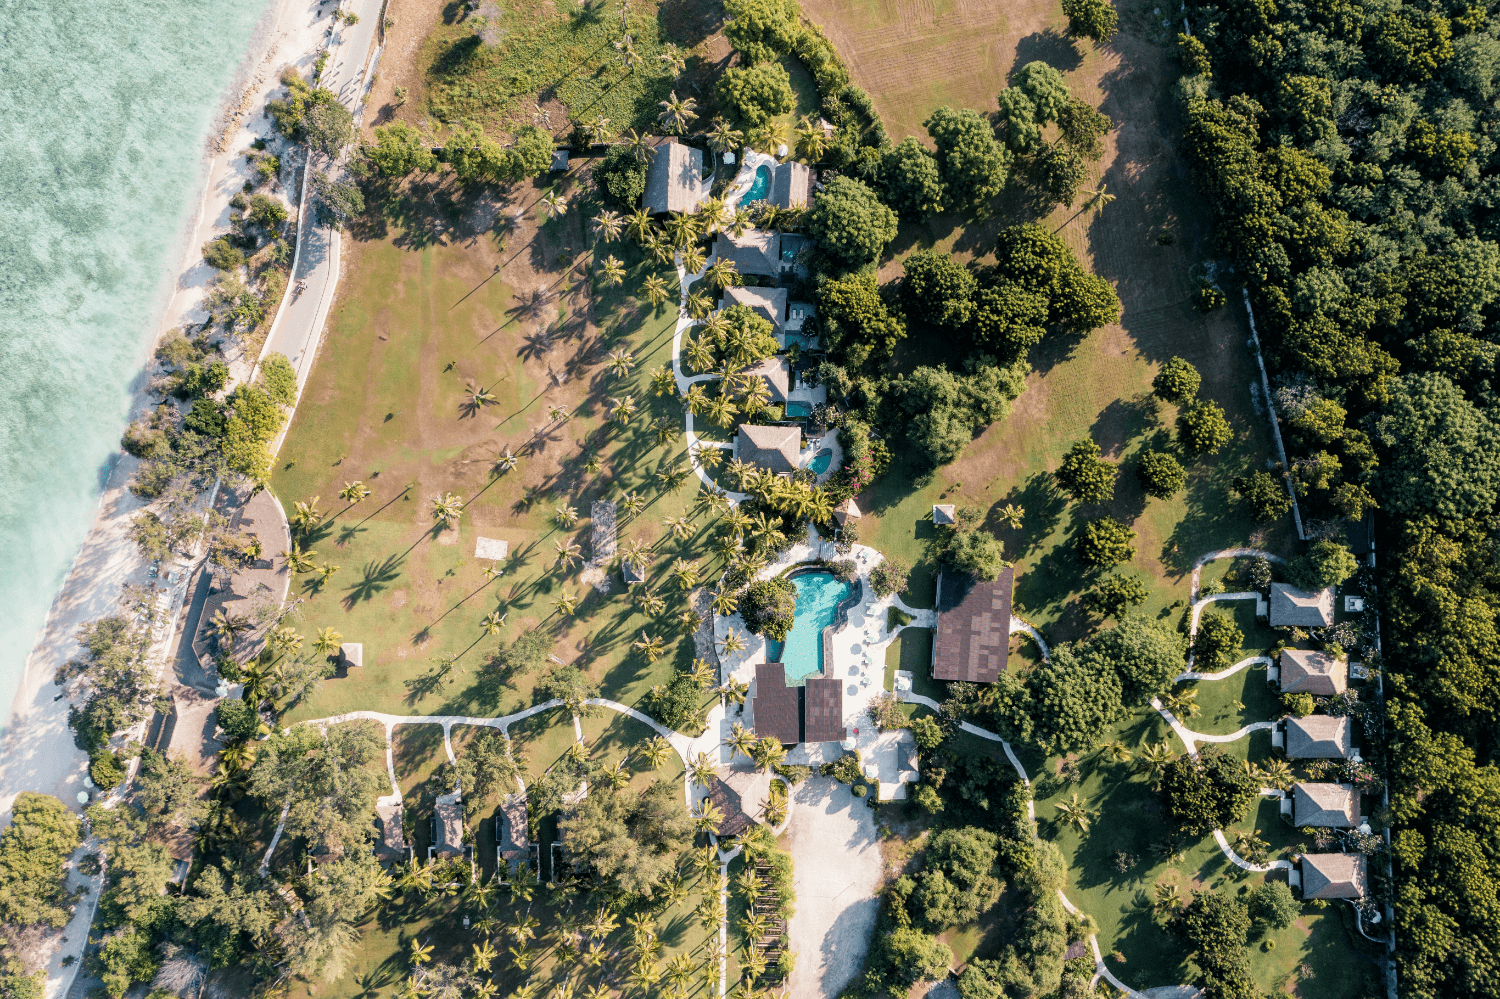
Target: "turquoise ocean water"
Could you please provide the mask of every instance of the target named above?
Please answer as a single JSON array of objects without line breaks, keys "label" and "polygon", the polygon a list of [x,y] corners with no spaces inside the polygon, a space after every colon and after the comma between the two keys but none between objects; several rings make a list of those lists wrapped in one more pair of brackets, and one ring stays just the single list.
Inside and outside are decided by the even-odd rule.
[{"label": "turquoise ocean water", "polygon": [[129,417],[130,394],[164,304],[165,278],[182,264],[181,237],[202,193],[205,139],[268,0],[0,0],[0,727],[6,724],[28,653],[96,512],[102,483]]}]

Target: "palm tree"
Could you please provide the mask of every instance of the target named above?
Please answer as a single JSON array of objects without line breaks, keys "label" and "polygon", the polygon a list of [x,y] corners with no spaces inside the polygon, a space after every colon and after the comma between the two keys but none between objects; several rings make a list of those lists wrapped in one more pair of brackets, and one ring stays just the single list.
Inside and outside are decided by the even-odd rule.
[{"label": "palm tree", "polygon": [[681,589],[686,592],[697,586],[700,582],[699,567],[696,561],[690,561],[679,558],[673,566],[672,573],[674,580]]},{"label": "palm tree", "polygon": [[553,217],[561,217],[567,214],[568,206],[567,200],[554,190],[550,190],[539,199],[539,204],[549,219]]},{"label": "palm tree", "polygon": [[634,492],[628,492],[618,501],[618,505],[630,515],[635,516],[639,515],[646,506],[646,500],[638,494]]},{"label": "palm tree", "polygon": [[548,410],[548,420],[553,423],[562,422],[566,422],[572,418],[571,412],[565,407],[553,405],[549,405]]},{"label": "palm tree", "polygon": [[759,148],[775,153],[780,146],[788,144],[789,132],[787,125],[781,121],[774,118],[763,123],[751,133],[751,143]]},{"label": "palm tree", "polygon": [[697,241],[702,234],[700,229],[701,221],[697,216],[691,214],[679,212],[671,212],[664,224],[665,232],[674,247],[681,248]]},{"label": "palm tree", "polygon": [[498,953],[490,941],[486,939],[477,944],[473,945],[473,954],[471,960],[471,966],[478,973],[487,975],[494,960],[498,957]]},{"label": "palm tree", "polygon": [[442,495],[433,497],[431,513],[434,521],[439,523],[445,528],[449,527],[462,516],[464,503],[463,498],[451,492]]},{"label": "palm tree", "polygon": [[589,139],[590,143],[595,145],[602,144],[608,139],[610,132],[608,127],[610,122],[610,118],[595,118],[582,126]]},{"label": "palm tree", "polygon": [[693,782],[701,787],[709,788],[717,777],[717,770],[715,765],[706,753],[700,751],[691,762],[689,769],[689,774]]},{"label": "palm tree", "polygon": [[718,643],[721,654],[728,655],[737,652],[743,652],[747,647],[744,639],[731,628]]},{"label": "palm tree", "polygon": [[575,766],[581,766],[588,762],[588,748],[582,743],[576,741],[569,744],[563,755],[569,763]]},{"label": "palm tree", "polygon": [[1057,803],[1055,806],[1062,821],[1081,832],[1085,833],[1089,831],[1091,820],[1091,814],[1086,805],[1080,798],[1077,792],[1073,792],[1069,801]]},{"label": "palm tree", "polygon": [[676,378],[669,363],[662,366],[653,373],[650,385],[653,394],[658,397],[676,394],[677,390]]},{"label": "palm tree", "polygon": [[211,624],[213,632],[219,639],[229,647],[233,647],[239,634],[251,628],[249,620],[233,612],[221,608],[214,614]]},{"label": "palm tree", "polygon": [[735,722],[732,727],[729,738],[725,740],[724,745],[732,750],[732,759],[742,754],[748,757],[756,741],[753,731],[745,729],[741,723]]},{"label": "palm tree", "polygon": [[564,529],[570,529],[576,525],[578,521],[577,509],[563,502],[556,507],[554,513],[554,519],[558,526]]},{"label": "palm tree", "polygon": [[663,109],[658,119],[667,134],[683,134],[689,125],[698,117],[695,112],[696,102],[692,97],[679,98],[673,89],[668,99],[658,102]]},{"label": "palm tree", "polygon": [[633,358],[629,350],[624,347],[619,347],[609,353],[607,357],[607,364],[612,374],[618,377],[623,377],[629,374],[633,363]]},{"label": "palm tree", "polygon": [[725,258],[718,258],[707,270],[705,277],[710,283],[721,290],[727,287],[741,283],[739,274],[732,260]]},{"label": "palm tree", "polygon": [[634,129],[629,129],[625,135],[625,144],[629,147],[634,160],[645,165],[652,157],[652,148],[649,135],[638,132]]},{"label": "palm tree", "polygon": [[576,562],[581,562],[581,545],[565,540],[554,542],[555,556],[554,566],[559,566],[566,570]]},{"label": "palm tree", "polygon": [[610,410],[610,420],[623,426],[636,414],[637,408],[633,401],[632,397],[627,395],[622,397],[608,399]]},{"label": "palm tree", "polygon": [[340,498],[351,505],[359,502],[371,495],[371,490],[360,480],[345,483],[339,494]]},{"label": "palm tree", "polygon": [[709,400],[707,413],[708,417],[721,427],[727,428],[733,425],[739,410],[731,399],[721,394]]},{"label": "palm tree", "polygon": [[294,503],[294,513],[288,518],[291,525],[300,531],[306,531],[317,525],[323,519],[324,514],[317,506],[320,497],[314,496],[308,501]]},{"label": "palm tree", "polygon": [[617,212],[607,209],[602,209],[591,221],[591,227],[596,238],[608,243],[618,239],[625,224]]},{"label": "palm tree", "polygon": [[751,757],[762,770],[769,772],[784,761],[786,756],[786,751],[778,739],[768,736],[756,742],[751,750]]},{"label": "palm tree", "polygon": [[743,133],[735,128],[721,116],[716,116],[713,121],[713,125],[708,134],[709,147],[716,153],[730,152],[737,148],[743,140]]},{"label": "palm tree", "polygon": [[1148,743],[1141,747],[1137,754],[1136,765],[1138,770],[1147,775],[1154,783],[1161,775],[1167,766],[1176,756],[1164,740],[1163,742],[1152,744]]},{"label": "palm tree", "polygon": [[681,541],[691,537],[693,533],[693,526],[690,517],[676,517],[668,516],[663,519],[663,525],[674,539]]},{"label": "palm tree", "polygon": [[284,626],[273,630],[267,640],[268,645],[276,652],[281,655],[291,655],[300,650],[304,638],[292,628]]},{"label": "palm tree", "polygon": [[1100,753],[1112,761],[1118,763],[1126,763],[1131,761],[1133,757],[1131,750],[1121,742],[1115,741],[1107,741],[1100,746]]},{"label": "palm tree", "polygon": [[742,237],[753,225],[751,214],[746,209],[737,207],[727,225],[728,231],[736,238]]},{"label": "palm tree", "polygon": [[1295,782],[1291,767],[1287,760],[1280,758],[1272,758],[1263,766],[1261,774],[1267,786],[1286,791]]},{"label": "palm tree", "polygon": [[497,402],[498,398],[490,389],[477,386],[471,383],[467,388],[469,398],[465,404],[465,409],[471,414],[479,413],[485,405]]},{"label": "palm tree", "polygon": [[700,690],[707,690],[712,684],[717,674],[715,667],[707,659],[695,658],[689,677]]},{"label": "palm tree", "polygon": [[727,684],[721,688],[721,692],[728,701],[738,706],[743,706],[747,699],[749,691],[748,683],[731,678]]},{"label": "palm tree", "polygon": [[809,163],[818,161],[827,149],[828,141],[827,133],[819,122],[808,115],[801,118],[797,132],[797,154]]},{"label": "palm tree", "polygon": [[553,611],[563,616],[570,616],[575,610],[578,604],[578,599],[562,592],[551,604]]},{"label": "palm tree", "polygon": [[645,278],[641,287],[641,294],[650,304],[654,308],[659,308],[667,302],[671,296],[665,281],[660,275],[652,274]]},{"label": "palm tree", "polygon": [[313,559],[317,553],[314,549],[303,550],[294,540],[289,550],[280,553],[280,557],[284,559],[286,567],[295,573],[310,572],[315,566]]},{"label": "palm tree", "polygon": [[518,466],[519,458],[507,445],[496,459],[495,467],[497,471],[504,472],[512,471]]},{"label": "palm tree", "polygon": [[1090,192],[1090,196],[1084,206],[1084,210],[1099,213],[1110,203],[1116,200],[1116,196],[1107,193],[1107,185],[1101,184],[1098,190]]},{"label": "palm tree", "polygon": [[343,641],[343,636],[331,627],[324,627],[318,631],[313,649],[317,654],[327,657],[339,652]]},{"label": "palm tree", "polygon": [[1190,719],[1201,713],[1201,708],[1196,702],[1196,689],[1189,688],[1179,692],[1172,692],[1162,697],[1164,708],[1180,720]]},{"label": "palm tree", "polygon": [[[723,525],[730,531],[736,535],[742,535],[750,529],[754,522],[749,515],[737,506],[723,518]],[[743,468],[743,463],[737,462],[732,464],[740,464]]]},{"label": "palm tree", "polygon": [[[716,447],[712,447],[699,444],[694,450],[694,456],[699,464],[707,470],[712,471],[717,469],[723,462],[723,451]],[[705,490],[702,497],[704,503],[717,512],[722,512],[722,505],[727,503],[727,499],[720,490],[715,489]]]},{"label": "palm tree", "polygon": [[695,633],[703,626],[704,620],[703,616],[694,609],[690,608],[677,613],[676,618],[684,633],[691,635]]},{"label": "palm tree", "polygon": [[619,286],[624,280],[626,273],[623,263],[613,255],[609,255],[598,265],[598,275],[606,287]]},{"label": "palm tree", "polygon": [[718,829],[725,819],[723,811],[709,798],[704,798],[694,810],[693,815],[699,831],[717,834]]},{"label": "palm tree", "polygon": [[650,636],[643,630],[641,634],[641,639],[632,643],[633,648],[643,653],[649,664],[655,664],[665,653],[664,641],[658,636]]},{"label": "palm tree", "polygon": [[648,739],[642,744],[641,755],[651,769],[656,770],[666,763],[672,752],[671,744],[664,738],[658,735]]},{"label": "palm tree", "polygon": [[649,586],[641,586],[635,594],[635,603],[640,612],[648,616],[654,617],[662,612],[665,608],[665,600],[653,589]]},{"label": "palm tree", "polygon": [[1021,529],[1023,525],[1024,508],[1012,504],[1008,504],[999,511],[999,516],[1003,520],[1013,529]]},{"label": "palm tree", "polygon": [[492,636],[498,635],[501,629],[505,626],[506,620],[506,615],[497,611],[492,611],[483,618],[481,622],[481,628],[487,634]]},{"label": "palm tree", "polygon": [[712,348],[703,337],[688,337],[684,342],[682,356],[688,367],[695,372],[702,372],[710,370],[716,366],[716,360]]},{"label": "palm tree", "polygon": [[639,58],[633,38],[628,33],[617,40],[613,44],[627,69],[632,68]]},{"label": "palm tree", "polygon": [[665,66],[674,79],[686,71],[687,61],[675,44],[669,43],[657,57]]},{"label": "palm tree", "polygon": [[484,569],[482,574],[487,582],[492,581],[503,574],[503,570],[496,564],[492,564]]},{"label": "palm tree", "polygon": [[[701,319],[708,315],[713,309],[713,303],[709,296],[701,292],[693,291],[687,298],[684,308],[688,315],[694,319]],[[702,252],[695,247],[684,253],[685,260],[689,253],[696,254],[697,266],[702,267]]]},{"label": "palm tree", "polygon": [[410,944],[410,960],[414,967],[421,967],[431,961],[435,945],[424,945],[418,940],[414,938]]},{"label": "palm tree", "polygon": [[321,583],[325,583],[335,574],[339,571],[340,566],[329,563],[324,563],[318,570]]}]

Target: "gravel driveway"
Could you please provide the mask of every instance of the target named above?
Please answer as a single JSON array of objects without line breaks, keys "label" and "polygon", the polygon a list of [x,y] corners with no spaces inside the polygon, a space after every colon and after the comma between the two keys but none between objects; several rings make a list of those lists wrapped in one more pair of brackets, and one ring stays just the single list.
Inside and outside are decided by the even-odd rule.
[{"label": "gravel driveway", "polygon": [[792,999],[835,999],[860,970],[876,920],[878,905],[875,893],[880,883],[883,867],[873,809],[852,795],[850,788],[828,777],[812,777],[794,789],[790,821],[786,834],[795,863],[796,913],[789,925],[790,945],[797,958],[789,984]]}]

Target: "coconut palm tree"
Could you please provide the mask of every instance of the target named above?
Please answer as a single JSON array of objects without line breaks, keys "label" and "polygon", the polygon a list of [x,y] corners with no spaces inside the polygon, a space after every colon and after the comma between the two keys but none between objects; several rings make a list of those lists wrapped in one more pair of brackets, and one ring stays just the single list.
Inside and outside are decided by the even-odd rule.
[{"label": "coconut palm tree", "polygon": [[663,524],[672,538],[681,542],[693,536],[694,530],[691,519],[687,517],[676,517],[668,516],[663,518]]},{"label": "coconut palm tree", "polygon": [[745,729],[741,722],[735,722],[732,727],[730,735],[724,742],[725,746],[732,750],[732,759],[742,754],[748,757],[756,741],[753,731]]},{"label": "coconut palm tree", "polygon": [[618,347],[607,355],[607,364],[612,374],[618,377],[623,377],[629,374],[633,363],[633,358],[629,350],[624,347]]},{"label": "coconut palm tree", "polygon": [[1154,783],[1163,773],[1167,765],[1175,759],[1175,755],[1165,741],[1156,744],[1147,743],[1138,750],[1136,757],[1136,766],[1139,771],[1147,775]]},{"label": "coconut palm tree", "polygon": [[620,285],[624,280],[626,273],[623,263],[612,255],[608,255],[598,266],[597,274],[606,287],[612,287]]},{"label": "coconut palm tree", "polygon": [[747,699],[749,691],[749,684],[732,678],[720,689],[721,694],[730,702],[738,706],[743,706]]},{"label": "coconut palm tree", "polygon": [[329,563],[325,563],[318,568],[319,578],[319,582],[326,584],[331,577],[338,572],[341,567],[337,565]]},{"label": "coconut palm tree", "polygon": [[626,396],[608,399],[610,409],[610,420],[623,426],[628,423],[638,410],[631,396]]},{"label": "coconut palm tree", "polygon": [[717,768],[706,752],[700,752],[690,761],[689,774],[694,783],[705,788],[709,788],[717,777]]},{"label": "coconut palm tree", "polygon": [[1084,833],[1089,831],[1092,815],[1086,804],[1080,797],[1077,792],[1073,792],[1069,801],[1056,803],[1055,807],[1061,820],[1068,825]]},{"label": "coconut palm tree", "polygon": [[561,567],[565,570],[570,568],[576,562],[581,562],[581,545],[565,540],[554,542],[555,556],[554,565]]},{"label": "coconut palm tree", "polygon": [[581,766],[587,763],[589,754],[587,746],[579,741],[571,742],[563,754],[570,764],[576,766]]},{"label": "coconut palm tree", "polygon": [[619,238],[625,223],[617,212],[607,209],[602,209],[591,221],[591,228],[596,238],[607,243]]},{"label": "coconut palm tree", "polygon": [[514,470],[517,466],[519,461],[519,456],[514,453],[507,445],[496,459],[495,468],[497,472],[506,472]]},{"label": "coconut palm tree", "polygon": [[658,735],[645,740],[642,744],[640,753],[650,769],[654,770],[658,769],[667,762],[672,752],[671,744],[664,738]]},{"label": "coconut palm tree", "polygon": [[307,531],[317,526],[326,515],[318,507],[319,496],[314,496],[309,501],[303,502],[299,501],[294,504],[294,512],[288,519],[291,526],[300,531]]},{"label": "coconut palm tree", "polygon": [[503,574],[503,570],[496,564],[492,564],[484,569],[482,574],[487,582],[492,581]]},{"label": "coconut palm tree", "polygon": [[717,671],[712,663],[704,659],[695,658],[689,677],[700,690],[706,690],[713,684]]},{"label": "coconut palm tree", "polygon": [[351,505],[359,502],[371,495],[371,491],[360,479],[352,482],[346,482],[338,494],[340,498]]},{"label": "coconut palm tree", "polygon": [[711,345],[702,337],[687,337],[683,344],[682,358],[690,369],[695,372],[702,372],[710,370],[716,366],[716,360]]},{"label": "coconut palm tree", "polygon": [[743,140],[743,133],[735,128],[725,119],[721,116],[716,116],[713,121],[713,125],[708,134],[708,141],[711,149],[715,152],[720,154],[732,151],[740,146]]},{"label": "coconut palm tree", "polygon": [[760,769],[769,772],[785,761],[786,751],[778,739],[768,736],[756,742],[751,750],[751,756]]},{"label": "coconut palm tree", "polygon": [[489,389],[470,383],[467,387],[468,398],[463,406],[470,415],[480,412],[485,405],[494,403],[498,401],[498,397]]},{"label": "coconut palm tree", "polygon": [[631,69],[639,59],[639,55],[635,47],[633,38],[628,34],[617,40],[613,44],[626,68]]},{"label": "coconut palm tree", "polygon": [[637,516],[643,511],[646,505],[646,500],[638,494],[634,492],[628,492],[618,502],[619,506],[632,516]]},{"label": "coconut palm tree", "polygon": [[576,508],[563,502],[554,509],[554,521],[561,529],[570,529],[578,523],[578,513]]},{"label": "coconut palm tree", "polygon": [[629,148],[633,158],[638,162],[644,164],[650,161],[652,154],[652,147],[649,135],[639,132],[632,128],[625,133],[625,143]]},{"label": "coconut palm tree", "polygon": [[656,555],[653,549],[645,542],[637,538],[631,538],[618,549],[618,558],[637,567],[647,567],[654,562]]},{"label": "coconut palm tree", "polygon": [[807,162],[812,163],[820,159],[828,147],[828,137],[822,125],[810,115],[801,117],[796,135],[796,146],[798,155]]},{"label": "coconut palm tree", "polygon": [[720,395],[710,399],[706,415],[718,425],[725,428],[732,427],[739,411],[733,400],[726,396]]},{"label": "coconut palm tree", "polygon": [[414,967],[420,967],[432,961],[434,945],[423,945],[419,940],[414,938],[410,944],[409,958]]},{"label": "coconut palm tree", "polygon": [[470,963],[476,973],[488,975],[493,961],[500,955],[489,940],[484,940],[472,947],[473,952]]},{"label": "coconut palm tree", "polygon": [[1164,708],[1180,720],[1185,720],[1193,718],[1201,712],[1201,707],[1196,702],[1196,689],[1190,688],[1177,692],[1172,692],[1162,697]]},{"label": "coconut palm tree", "polygon": [[609,128],[610,118],[596,118],[586,123],[582,126],[591,144],[595,145],[602,144],[607,140],[610,134]]},{"label": "coconut palm tree", "polygon": [[750,143],[760,149],[775,153],[781,146],[789,144],[790,134],[787,124],[777,119],[772,119],[763,123],[751,132]]},{"label": "coconut palm tree", "polygon": [[343,640],[343,636],[337,631],[330,627],[325,627],[318,631],[313,647],[314,652],[322,656],[330,656],[340,651]]},{"label": "coconut palm tree", "polygon": [[548,218],[565,216],[568,210],[568,201],[554,190],[550,190],[540,198],[538,203]]},{"label": "coconut palm tree", "polygon": [[1284,758],[1271,758],[1262,768],[1262,777],[1267,786],[1283,791],[1291,787],[1295,780],[1290,765]]},{"label": "coconut palm tree", "polygon": [[660,275],[653,274],[648,276],[643,280],[641,288],[641,297],[645,298],[653,308],[661,308],[671,297],[670,291],[664,279]]},{"label": "coconut palm tree", "polygon": [[311,557],[318,554],[317,550],[310,548],[305,550],[294,540],[290,548],[281,553],[282,558],[287,562],[287,568],[296,573],[307,573],[313,569],[315,564]]},{"label": "coconut palm tree", "polygon": [[449,527],[462,516],[464,503],[463,498],[451,492],[447,492],[439,496],[433,496],[431,513],[434,521],[439,523],[445,528]]},{"label": "coconut palm tree", "polygon": [[[684,305],[684,309],[692,319],[701,319],[707,316],[713,309],[713,303],[709,296],[701,292],[695,291],[690,293]],[[700,268],[702,253],[695,248],[693,252],[697,253]],[[684,251],[685,255],[689,251]]]},{"label": "coconut palm tree", "polygon": [[698,116],[695,112],[696,100],[690,97],[679,98],[673,89],[668,99],[658,102],[663,109],[658,119],[666,133],[681,135]]},{"label": "coconut palm tree", "polygon": [[505,625],[507,615],[503,614],[497,610],[492,611],[483,618],[481,622],[481,627],[485,633],[491,636],[498,635],[500,631]]},{"label": "coconut palm tree", "polygon": [[705,274],[705,278],[717,288],[721,290],[727,287],[740,284],[741,279],[733,261],[727,258],[718,258],[708,269]]},{"label": "coconut palm tree", "polygon": [[[684,247],[679,251],[681,264],[685,274],[689,276],[698,274],[704,267],[706,260],[705,250],[694,242]],[[699,312],[692,309],[691,305],[694,294],[707,299],[699,293],[694,292],[689,295],[690,313],[695,319],[702,319],[708,314],[708,310]]]},{"label": "coconut palm tree", "polygon": [[569,616],[573,614],[578,605],[578,599],[565,593],[562,593],[552,601],[551,605],[555,613],[565,616]]},{"label": "coconut palm tree", "polygon": [[221,608],[212,616],[211,627],[213,632],[225,646],[232,648],[240,634],[249,629],[251,625],[248,619],[233,612]]},{"label": "coconut palm tree", "polygon": [[1102,744],[1099,748],[1101,755],[1116,763],[1128,763],[1134,758],[1130,749],[1122,743],[1117,741],[1109,741]]},{"label": "coconut palm tree", "polygon": [[[749,515],[738,507],[736,507],[723,517],[722,525],[735,535],[744,535],[755,523]],[[742,462],[736,461],[731,463],[731,473],[735,471],[732,466],[737,465],[742,469],[749,468]]]},{"label": "coconut palm tree", "polygon": [[1084,211],[1092,211],[1100,214],[1108,204],[1116,200],[1116,196],[1107,193],[1107,185],[1101,184],[1097,190],[1090,193],[1089,197],[1084,206]]},{"label": "coconut palm tree", "polygon": [[267,638],[267,644],[277,653],[281,655],[292,655],[299,651],[303,643],[303,637],[291,627],[283,626],[273,630]]},{"label": "coconut palm tree", "polygon": [[701,236],[701,219],[695,215],[679,212],[670,212],[664,224],[665,233],[674,247],[681,248],[697,241]]},{"label": "coconut palm tree", "polygon": [[639,611],[646,616],[654,617],[662,613],[665,608],[665,601],[663,597],[647,584],[638,588],[634,595],[634,601]]},{"label": "coconut palm tree", "polygon": [[687,592],[700,584],[700,569],[696,561],[691,561],[678,558],[672,569],[673,579],[682,591]]},{"label": "coconut palm tree", "polygon": [[565,422],[571,419],[572,415],[570,411],[565,407],[554,405],[549,405],[548,410],[548,421],[554,423],[561,422]]},{"label": "coconut palm tree", "polygon": [[640,244],[650,257],[653,263],[660,266],[673,265],[675,256],[675,247],[664,233],[654,232]]},{"label": "coconut palm tree", "polygon": [[598,474],[602,468],[602,460],[597,452],[591,452],[585,463],[584,467],[586,472],[591,475]]},{"label": "coconut palm tree", "polygon": [[642,652],[649,664],[653,664],[665,654],[665,643],[659,636],[650,636],[643,630],[640,639],[632,643],[633,648]]},{"label": "coconut palm tree", "polygon": [[731,628],[718,643],[721,654],[726,655],[738,652],[743,652],[747,647],[744,638]]},{"label": "coconut palm tree", "polygon": [[674,79],[686,71],[687,60],[675,44],[669,43],[657,57]]},{"label": "coconut palm tree", "polygon": [[702,832],[717,834],[718,829],[725,819],[723,811],[708,798],[704,798],[694,809],[693,814],[698,830]]},{"label": "coconut palm tree", "polygon": [[650,385],[653,395],[659,397],[676,394],[677,390],[676,378],[669,363],[662,366],[653,373]]}]

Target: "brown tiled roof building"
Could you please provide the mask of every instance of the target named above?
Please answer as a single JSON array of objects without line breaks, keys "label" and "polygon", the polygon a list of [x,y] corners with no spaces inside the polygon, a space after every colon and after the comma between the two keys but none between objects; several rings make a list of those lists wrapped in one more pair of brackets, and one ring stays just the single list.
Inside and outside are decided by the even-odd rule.
[{"label": "brown tiled roof building", "polygon": [[937,680],[993,683],[1007,666],[1014,570],[1008,566],[996,582],[974,581],[966,576],[944,568],[939,580],[938,623],[933,649],[932,676]]},{"label": "brown tiled roof building", "polygon": [[798,688],[788,687],[785,681],[785,669],[783,663],[764,663],[756,666],[754,695],[751,699],[754,732],[761,737],[773,737],[784,745],[794,745],[802,742],[799,698],[801,692]]},{"label": "brown tiled roof building", "polygon": [[842,741],[846,737],[842,705],[843,690],[840,679],[814,676],[806,679],[804,683],[805,699],[805,722],[804,741],[809,743]]}]

